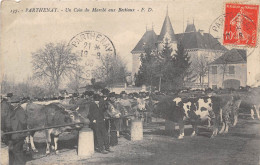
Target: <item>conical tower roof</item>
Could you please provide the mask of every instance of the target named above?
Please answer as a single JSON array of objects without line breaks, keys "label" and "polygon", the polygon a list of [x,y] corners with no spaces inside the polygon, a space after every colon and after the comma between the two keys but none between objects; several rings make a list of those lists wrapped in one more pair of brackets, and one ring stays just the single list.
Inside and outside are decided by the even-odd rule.
[{"label": "conical tower roof", "polygon": [[152,49],[153,51],[156,47],[156,43],[155,45],[157,38],[157,36],[153,29],[151,30],[149,30],[145,32],[145,33],[139,41],[135,47],[131,52],[132,53],[139,53],[144,52],[145,48],[149,48],[148,47]]},{"label": "conical tower roof", "polygon": [[158,41],[161,42],[167,40],[168,40],[167,42],[177,41],[175,36],[174,31],[172,27],[172,25],[170,19],[168,15],[168,9],[167,7],[167,11],[165,19],[159,36],[158,39]]}]

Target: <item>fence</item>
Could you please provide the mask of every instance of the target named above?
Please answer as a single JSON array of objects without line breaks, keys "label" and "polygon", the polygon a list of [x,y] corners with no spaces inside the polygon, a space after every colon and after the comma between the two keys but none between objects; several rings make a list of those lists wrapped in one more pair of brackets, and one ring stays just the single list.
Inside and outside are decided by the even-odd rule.
[{"label": "fence", "polygon": [[208,83],[185,83],[185,85],[184,86],[188,88],[190,88],[203,89],[208,88]]},{"label": "fence", "polygon": [[40,131],[42,130],[56,128],[63,127],[75,125],[82,124],[84,125],[86,123],[82,122],[78,122],[80,123],[75,123],[60,125],[53,126],[41,128],[30,129],[15,131],[2,133],[2,135],[6,135],[18,133],[23,133],[35,131]]},{"label": "fence", "polygon": [[116,94],[120,94],[123,90],[124,91],[127,93],[132,93],[137,92],[138,93],[145,90],[144,88],[140,87],[112,87],[114,88],[110,88],[109,90],[116,93]]}]

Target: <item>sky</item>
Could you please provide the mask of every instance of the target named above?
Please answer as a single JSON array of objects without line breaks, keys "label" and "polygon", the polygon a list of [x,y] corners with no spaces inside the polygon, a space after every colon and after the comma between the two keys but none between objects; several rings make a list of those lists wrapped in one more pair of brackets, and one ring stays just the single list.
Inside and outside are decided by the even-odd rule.
[{"label": "sky", "polygon": [[[211,23],[224,12],[224,2],[221,0],[177,0],[160,2],[158,1],[146,1],[138,2],[130,1],[126,2],[118,1],[110,2],[102,1],[79,1],[75,2],[69,1],[38,1],[33,2],[27,1],[23,1],[19,3],[11,2],[2,2],[1,21],[1,73],[6,75],[14,80],[18,82],[25,80],[28,76],[32,75],[31,57],[31,53],[36,51],[41,48],[46,44],[52,42],[69,42],[72,37],[81,32],[86,31],[97,31],[109,37],[114,44],[118,54],[124,61],[127,65],[128,70],[131,71],[132,58],[131,51],[146,31],[146,27],[150,29],[153,25],[154,31],[159,35],[167,10],[167,5],[170,19],[175,33],[182,33],[186,26],[188,21],[192,22],[193,18],[197,30],[201,29],[208,33]],[[116,8],[126,8],[138,10],[151,8],[153,12],[116,12],[112,13],[106,12],[73,12],[75,8],[90,9],[95,8]],[[59,10],[65,10],[65,8],[71,8],[72,12],[42,13],[33,13],[23,12],[28,8],[38,8],[40,7],[55,7]],[[10,13],[17,8],[20,12],[17,14]]]}]

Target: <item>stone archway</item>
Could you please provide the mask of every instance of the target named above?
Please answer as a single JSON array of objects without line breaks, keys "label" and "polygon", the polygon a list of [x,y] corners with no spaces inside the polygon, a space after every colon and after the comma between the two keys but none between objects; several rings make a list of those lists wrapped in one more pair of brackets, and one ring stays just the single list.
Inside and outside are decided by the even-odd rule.
[{"label": "stone archway", "polygon": [[225,80],[223,84],[224,86],[224,88],[230,88],[239,89],[240,85],[240,81],[235,79],[229,79]]}]

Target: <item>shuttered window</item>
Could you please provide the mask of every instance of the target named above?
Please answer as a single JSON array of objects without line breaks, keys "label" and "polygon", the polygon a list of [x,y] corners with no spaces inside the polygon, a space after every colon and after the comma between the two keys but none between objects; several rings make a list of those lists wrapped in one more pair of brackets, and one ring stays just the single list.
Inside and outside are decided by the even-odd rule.
[{"label": "shuttered window", "polygon": [[212,66],[212,74],[217,74],[217,66]]}]

